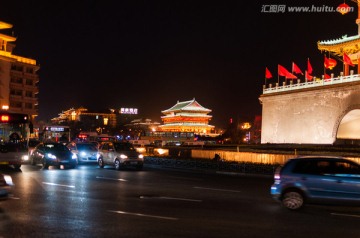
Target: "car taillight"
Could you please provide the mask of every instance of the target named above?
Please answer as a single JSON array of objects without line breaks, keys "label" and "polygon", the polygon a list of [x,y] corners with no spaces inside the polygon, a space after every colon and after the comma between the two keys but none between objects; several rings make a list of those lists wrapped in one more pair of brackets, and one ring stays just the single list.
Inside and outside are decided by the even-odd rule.
[{"label": "car taillight", "polygon": [[281,177],[280,174],[282,167],[280,166],[278,167],[277,167],[274,173],[274,180],[276,181],[280,180]]}]

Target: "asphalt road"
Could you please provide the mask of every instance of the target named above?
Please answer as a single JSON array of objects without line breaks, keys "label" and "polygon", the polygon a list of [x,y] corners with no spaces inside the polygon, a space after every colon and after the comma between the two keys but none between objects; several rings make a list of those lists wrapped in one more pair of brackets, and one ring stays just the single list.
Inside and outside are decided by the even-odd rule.
[{"label": "asphalt road", "polygon": [[272,180],[272,176],[238,174],[213,171],[203,171],[167,168],[146,165],[143,171],[129,170],[117,171],[110,167],[100,168],[96,165],[81,165],[74,169],[56,169],[42,170],[40,166],[23,165],[20,172],[3,168],[2,173],[11,174],[15,184],[13,199],[0,203],[0,238],[27,237],[174,237],[198,238],[225,237],[331,237],[360,237],[359,227],[360,223],[360,207],[308,206],[299,212],[288,211],[270,197],[269,190]]}]

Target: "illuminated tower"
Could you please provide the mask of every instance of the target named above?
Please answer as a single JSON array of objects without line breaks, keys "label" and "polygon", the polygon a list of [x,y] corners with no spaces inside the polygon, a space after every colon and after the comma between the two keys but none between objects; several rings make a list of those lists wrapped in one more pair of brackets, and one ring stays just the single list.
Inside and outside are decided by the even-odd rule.
[{"label": "illuminated tower", "polygon": [[[28,114],[32,120],[38,115],[38,99],[37,95],[39,91],[38,87],[39,77],[37,73],[40,67],[36,65],[36,60],[15,55],[12,53],[15,46],[14,42],[16,41],[16,37],[0,33],[0,109],[5,109],[10,111]],[[0,32],[2,32],[12,28],[11,24],[0,21]]]},{"label": "illuminated tower", "polygon": [[[360,0],[351,0],[357,3],[358,7],[358,16],[356,20],[356,24],[358,25],[358,34],[353,36],[349,36],[345,35],[338,39],[321,41],[317,43],[319,50],[329,52],[342,58],[345,52],[350,58],[353,65],[357,64],[358,70],[358,75],[360,72]],[[349,65],[344,63],[344,76],[349,75]]]},{"label": "illuminated tower", "polygon": [[211,112],[211,110],[203,107],[194,99],[193,100],[181,102],[178,101],[174,106],[168,109],[161,112],[165,115],[160,118],[163,120],[164,125],[158,126],[162,131],[177,132],[193,132],[199,134],[208,134],[215,127],[208,124],[212,116],[207,114]]}]

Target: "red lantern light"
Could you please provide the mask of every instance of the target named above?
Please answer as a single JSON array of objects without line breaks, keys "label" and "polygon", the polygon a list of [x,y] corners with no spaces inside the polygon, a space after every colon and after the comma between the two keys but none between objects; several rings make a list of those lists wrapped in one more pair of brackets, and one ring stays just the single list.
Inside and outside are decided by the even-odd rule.
[{"label": "red lantern light", "polygon": [[343,15],[348,13],[349,11],[350,13],[351,7],[345,3],[343,3],[339,5],[336,10]]}]

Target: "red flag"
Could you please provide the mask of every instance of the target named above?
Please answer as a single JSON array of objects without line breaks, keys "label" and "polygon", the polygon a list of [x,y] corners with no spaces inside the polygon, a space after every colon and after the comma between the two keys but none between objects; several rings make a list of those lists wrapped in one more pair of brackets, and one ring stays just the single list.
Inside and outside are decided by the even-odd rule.
[{"label": "red flag", "polygon": [[309,59],[308,58],[307,65],[307,70],[308,74],[310,74],[311,75],[313,71],[313,69],[310,63]]},{"label": "red flag", "polygon": [[344,63],[350,65],[350,66],[354,66],[354,64],[352,64],[352,62],[349,56],[345,53],[343,55],[343,59]]},{"label": "red flag", "polygon": [[299,67],[293,62],[292,65],[292,72],[298,74],[302,74],[303,76],[303,74]]},{"label": "red flag", "polygon": [[306,70],[305,72],[305,76],[308,81],[311,81],[313,77],[314,76],[311,76]]},{"label": "red flag", "polygon": [[287,80],[288,79],[294,79],[298,78],[283,67],[284,66],[278,65],[278,75],[281,76],[285,76]]},{"label": "red flag", "polygon": [[324,57],[324,66],[325,68],[329,68],[329,60],[326,56],[325,54]]},{"label": "red flag", "polygon": [[272,74],[271,73],[266,66],[265,77],[267,79],[272,78]]},{"label": "red flag", "polygon": [[325,81],[331,81],[328,79],[331,79],[331,76],[325,73],[324,78]]}]

